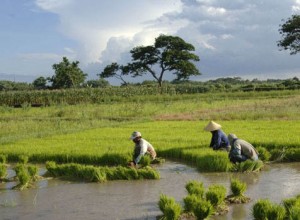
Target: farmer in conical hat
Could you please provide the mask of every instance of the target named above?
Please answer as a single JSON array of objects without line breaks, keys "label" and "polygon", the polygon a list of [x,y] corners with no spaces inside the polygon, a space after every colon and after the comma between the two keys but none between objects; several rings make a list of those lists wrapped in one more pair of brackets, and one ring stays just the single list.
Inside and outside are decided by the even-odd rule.
[{"label": "farmer in conical hat", "polygon": [[225,150],[229,152],[230,150],[230,144],[228,140],[227,136],[221,129],[221,125],[213,121],[210,121],[204,129],[206,131],[208,131],[212,133],[212,136],[210,146],[213,150]]},{"label": "farmer in conical hat", "polygon": [[238,138],[237,137],[235,134],[229,134],[228,137],[231,147],[231,149],[229,153],[229,157],[230,161],[234,163],[238,162],[242,162],[248,159],[250,159],[254,161],[258,160],[258,154],[257,150],[253,147],[253,145],[246,141]]},{"label": "farmer in conical hat", "polygon": [[138,164],[143,156],[148,153],[153,161],[156,157],[156,153],[153,146],[147,141],[144,139],[142,137],[141,133],[137,131],[134,131],[131,136],[130,138],[135,144],[133,159],[133,162],[134,166]]}]

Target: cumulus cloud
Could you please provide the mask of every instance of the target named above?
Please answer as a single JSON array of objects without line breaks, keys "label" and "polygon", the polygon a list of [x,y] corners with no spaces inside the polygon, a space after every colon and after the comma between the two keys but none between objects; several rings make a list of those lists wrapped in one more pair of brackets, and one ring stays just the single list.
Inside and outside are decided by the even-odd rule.
[{"label": "cumulus cloud", "polygon": [[162,33],[179,36],[196,47],[196,52],[200,57],[201,61],[197,64],[204,77],[213,76],[217,77],[235,74],[244,75],[256,74],[261,76],[267,73],[283,72],[290,67],[299,70],[297,62],[286,53],[278,51],[277,42],[280,38],[278,31],[279,25],[282,21],[300,10],[300,0],[288,0],[284,1],[278,0],[251,1],[245,0],[230,1],[218,0],[150,0],[89,0],[83,1],[61,0],[36,0],[36,5],[42,10],[57,14],[60,20],[59,29],[64,35],[78,42],[79,48],[72,48],[75,58],[86,64],[91,63],[94,69],[99,63],[98,68],[110,62],[117,62],[126,63],[130,58],[128,53],[131,48],[138,45],[146,45],[153,44],[155,37]]}]

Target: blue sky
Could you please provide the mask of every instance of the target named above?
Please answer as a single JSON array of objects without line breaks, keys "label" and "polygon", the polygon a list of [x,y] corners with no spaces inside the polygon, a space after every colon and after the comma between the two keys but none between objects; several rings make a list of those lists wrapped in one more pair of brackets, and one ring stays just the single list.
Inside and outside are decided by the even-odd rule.
[{"label": "blue sky", "polygon": [[[160,34],[175,35],[194,45],[196,49],[195,53],[201,58],[197,65],[202,75],[190,79],[197,80],[205,80],[223,77],[232,77],[237,76],[247,79],[266,79],[300,77],[300,61],[299,54],[290,55],[288,51],[280,51],[276,42],[282,38],[278,31],[279,25],[283,23],[282,19],[287,19],[294,14],[300,14],[300,0],[258,0],[254,1],[242,0],[227,1],[221,0],[88,0],[1,0],[0,15],[0,80],[6,79],[20,81],[29,81],[40,76],[52,76],[54,72],[51,65],[61,62],[63,56],[80,62],[80,68],[89,75],[89,79],[95,79],[107,64],[114,62],[125,64],[130,60],[129,50],[136,46],[153,44],[155,38]],[[145,77],[134,79],[138,81],[151,78]],[[118,83],[110,79],[111,84]],[[166,76],[170,81],[173,76]]]}]

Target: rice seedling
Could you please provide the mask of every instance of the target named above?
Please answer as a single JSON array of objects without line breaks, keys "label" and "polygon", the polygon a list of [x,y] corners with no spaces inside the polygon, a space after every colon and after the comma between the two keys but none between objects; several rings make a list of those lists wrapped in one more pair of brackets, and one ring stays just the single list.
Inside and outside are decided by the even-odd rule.
[{"label": "rice seedling", "polygon": [[187,195],[183,200],[184,202],[184,210],[187,212],[193,212],[195,209],[195,207],[197,203],[201,198],[199,197],[195,194],[191,194]]},{"label": "rice seedling", "polygon": [[251,160],[246,160],[246,161],[239,163],[237,163],[233,165],[231,170],[233,171],[240,172],[253,172],[261,170],[264,165],[262,161],[260,160],[253,161]]},{"label": "rice seedling", "polygon": [[16,186],[13,187],[13,189],[18,189],[22,190],[27,187],[28,187],[29,181],[30,181],[30,177],[28,171],[24,165],[25,164],[18,164],[14,169],[16,173],[17,178],[19,182]]},{"label": "rice seedling", "polygon": [[229,202],[234,203],[245,203],[249,201],[251,199],[244,195],[245,190],[246,192],[247,187],[246,183],[242,182],[239,180],[235,178],[231,178],[231,183],[230,187],[232,194],[226,197],[228,198],[226,198]]},{"label": "rice seedling", "polygon": [[36,181],[38,178],[38,167],[35,165],[27,165],[27,169],[30,177],[32,181]]},{"label": "rice seedling", "polygon": [[281,220],[285,219],[285,217],[286,213],[285,208],[280,205],[276,204],[272,204],[271,208],[267,213],[267,219],[272,219]]},{"label": "rice seedling", "polygon": [[197,217],[197,220],[203,220],[208,218],[214,213],[214,209],[210,202],[203,199],[200,199],[196,204],[196,205],[193,211],[195,216]]},{"label": "rice seedling", "polygon": [[217,213],[223,213],[228,211],[228,207],[225,203],[226,192],[226,188],[224,186],[220,185],[212,185],[210,186],[209,186],[208,190],[205,194],[205,196],[206,200],[210,202],[214,208]]},{"label": "rice seedling", "polygon": [[263,161],[264,162],[269,161],[269,160],[271,156],[271,154],[266,148],[262,147],[258,147],[256,148],[259,154],[259,159]]},{"label": "rice seedling", "polygon": [[271,208],[272,207],[272,203],[267,199],[260,199],[253,205],[252,210],[252,215],[255,220],[267,219],[267,214]]},{"label": "rice seedling", "polygon": [[0,154],[0,164],[5,164],[7,160],[7,155]]},{"label": "rice seedling", "polygon": [[161,194],[160,197],[158,204],[160,210],[162,211],[163,215],[160,219],[161,220],[175,220],[179,218],[182,210],[180,204],[176,203],[175,199],[171,197],[166,196],[165,194]]},{"label": "rice seedling", "polygon": [[203,198],[205,191],[205,187],[204,189],[203,183],[198,181],[192,180],[187,183],[185,187],[189,194],[195,194],[197,197],[202,198]]},{"label": "rice seedling", "polygon": [[[285,207],[286,215],[286,219],[299,219],[300,209],[300,198],[298,195],[297,197],[285,199],[282,202],[284,209]],[[294,217],[297,216],[297,218]],[[296,215],[297,214],[299,215]]]},{"label": "rice seedling", "polygon": [[116,167],[97,167],[89,165],[74,164],[76,163],[57,165],[54,161],[50,161],[46,163],[46,168],[48,172],[48,175],[56,177],[62,177],[70,179],[80,180],[92,182],[103,182],[107,180],[125,180],[148,179],[159,179],[160,177],[159,173],[151,167],[146,167],[139,169],[134,169],[120,166]]},{"label": "rice seedling", "polygon": [[27,164],[29,159],[29,157],[25,155],[19,155],[18,158],[18,162],[22,164]]},{"label": "rice seedling", "polygon": [[2,181],[7,175],[7,167],[2,163],[0,163],[0,181]]}]

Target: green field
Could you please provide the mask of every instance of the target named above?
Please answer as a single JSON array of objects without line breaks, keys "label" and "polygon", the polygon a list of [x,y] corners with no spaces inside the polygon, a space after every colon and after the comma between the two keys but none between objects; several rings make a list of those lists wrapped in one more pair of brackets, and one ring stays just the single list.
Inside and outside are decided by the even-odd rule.
[{"label": "green field", "polygon": [[208,147],[211,137],[210,133],[203,131],[204,126],[211,120],[216,121],[222,125],[225,133],[234,133],[239,137],[253,143],[255,147],[263,147],[272,153],[273,158],[280,152],[285,152],[283,161],[300,161],[300,90],[292,91],[250,92],[215,93],[182,95],[151,95],[135,96],[117,101],[110,101],[97,104],[88,103],[73,105],[61,104],[45,107],[35,108],[25,105],[20,108],[14,108],[6,106],[0,106],[0,154],[8,155],[8,161],[17,162],[19,155],[27,155],[30,162],[44,163],[50,160],[62,163],[72,162],[96,165],[124,165],[130,160],[133,149],[133,143],[128,139],[133,130],[139,130],[145,139],[152,143],[160,156],[194,164],[202,171],[206,165],[206,159],[215,161],[213,166],[205,170],[210,171],[228,171],[227,154],[223,152],[214,152]]}]

